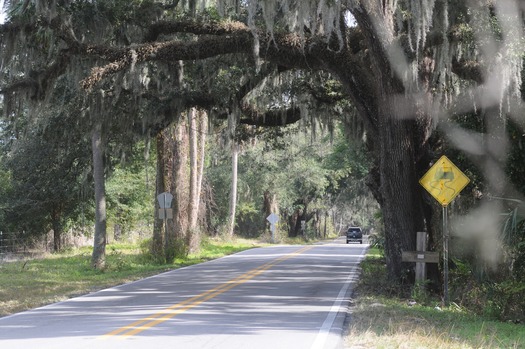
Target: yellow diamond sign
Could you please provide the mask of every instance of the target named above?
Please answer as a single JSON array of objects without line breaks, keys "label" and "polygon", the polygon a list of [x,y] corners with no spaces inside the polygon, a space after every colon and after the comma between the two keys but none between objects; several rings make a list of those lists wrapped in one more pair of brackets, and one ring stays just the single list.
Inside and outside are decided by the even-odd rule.
[{"label": "yellow diamond sign", "polygon": [[442,156],[427,172],[420,180],[419,183],[443,206],[447,206],[465,187],[470,181],[468,177],[451,162],[446,156]]}]

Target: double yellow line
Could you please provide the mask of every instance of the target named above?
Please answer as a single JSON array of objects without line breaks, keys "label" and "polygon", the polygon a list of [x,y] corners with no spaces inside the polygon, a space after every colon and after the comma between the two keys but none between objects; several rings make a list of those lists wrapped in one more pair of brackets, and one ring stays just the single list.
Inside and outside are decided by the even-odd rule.
[{"label": "double yellow line", "polygon": [[303,253],[312,248],[312,246],[306,246],[292,253],[285,255],[265,264],[229,281],[203,293],[171,306],[159,312],[103,335],[102,339],[116,336],[125,337],[133,336],[141,332],[151,328],[172,318],[237,286],[244,283],[274,266],[286,260]]}]

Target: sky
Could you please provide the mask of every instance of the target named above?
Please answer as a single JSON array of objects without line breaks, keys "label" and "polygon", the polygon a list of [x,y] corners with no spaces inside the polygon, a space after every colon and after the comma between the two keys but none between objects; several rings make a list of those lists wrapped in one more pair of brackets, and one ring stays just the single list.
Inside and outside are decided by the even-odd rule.
[{"label": "sky", "polygon": [[6,15],[4,12],[3,6],[4,8],[4,1],[6,0],[0,0],[0,24],[4,23]]}]

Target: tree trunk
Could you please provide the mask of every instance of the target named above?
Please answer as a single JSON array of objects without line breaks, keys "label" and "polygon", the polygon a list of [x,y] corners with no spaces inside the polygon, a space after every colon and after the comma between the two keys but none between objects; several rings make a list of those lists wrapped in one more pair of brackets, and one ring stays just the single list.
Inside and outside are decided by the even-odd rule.
[{"label": "tree trunk", "polygon": [[199,117],[199,134],[200,132],[198,151],[198,167],[197,190],[197,212],[195,225],[197,224],[198,216],[198,212],[200,211],[201,203],[201,196],[203,179],[205,159],[205,149],[207,138],[207,132],[208,120],[207,113],[201,110]]},{"label": "tree trunk", "polygon": [[189,125],[190,163],[190,184],[189,215],[189,227],[191,230],[197,228],[199,213],[200,201],[200,196],[202,188],[202,184],[204,168],[207,125],[207,116],[205,112],[198,112],[194,109],[192,109],[188,116],[190,127]]},{"label": "tree trunk", "polygon": [[105,265],[106,230],[106,206],[105,189],[104,166],[103,162],[104,146],[102,135],[101,125],[99,122],[93,131],[92,136],[93,173],[95,189],[95,201],[96,205],[95,214],[95,230],[94,243],[92,257],[92,266],[96,269],[104,269]]},{"label": "tree trunk", "polygon": [[308,205],[303,201],[299,204],[303,207],[301,208],[297,208],[294,212],[289,218],[289,237],[305,236],[302,224],[303,220],[305,223],[305,230],[306,228],[306,224],[309,220],[307,213],[308,209],[307,208]]},{"label": "tree trunk", "polygon": [[234,234],[235,220],[236,211],[237,193],[237,178],[238,162],[238,158],[239,146],[234,142],[232,146],[232,178],[231,185],[230,202],[230,206],[228,224],[228,229],[227,233],[231,238]]},{"label": "tree trunk", "polygon": [[[396,46],[395,37],[394,2],[383,2],[373,9],[363,2],[360,11],[353,12],[367,43],[371,71],[374,78],[361,81],[360,94],[349,94],[363,118],[370,135],[369,145],[375,157],[375,166],[371,168],[367,183],[382,209],[385,239],[385,253],[389,278],[394,282],[399,281],[404,275],[403,269],[410,266],[402,264],[401,255],[402,251],[414,251],[416,247],[416,233],[425,229],[422,194],[418,181],[417,174],[418,163],[422,162],[427,127],[431,121],[423,111],[418,110],[417,93],[407,93],[407,85],[411,82],[404,82],[398,71],[404,60],[394,60],[391,48]],[[353,78],[343,70],[335,68],[352,91]]]},{"label": "tree trunk", "polygon": [[189,222],[188,218],[189,198],[187,165],[188,155],[188,135],[186,122],[180,118],[176,125],[169,126],[157,135],[157,163],[156,196],[166,191],[173,195],[172,207],[173,213],[173,218],[166,221],[158,219],[158,203],[155,199],[155,223],[152,247],[152,253],[155,259],[161,262],[171,263],[174,258],[179,256],[184,257],[188,252],[188,245],[187,234]]},{"label": "tree trunk", "polygon": [[266,190],[263,195],[263,213],[264,211],[263,223],[264,230],[267,231],[270,225],[270,224],[267,219],[268,216],[272,213],[277,214],[275,215],[279,216],[279,207],[276,195],[272,193],[268,190]]},{"label": "tree trunk", "polygon": [[54,252],[58,252],[61,250],[62,246],[61,242],[62,232],[61,216],[60,211],[59,209],[55,209],[51,215],[51,218],[53,230],[53,246]]},{"label": "tree trunk", "polygon": [[329,215],[328,211],[325,211],[324,219],[323,232],[323,238],[326,239],[327,237],[327,223],[329,216]]},{"label": "tree trunk", "polygon": [[299,236],[300,232],[300,219],[301,215],[300,213],[300,209],[295,209],[288,219],[289,227],[289,231],[288,236],[292,238]]},{"label": "tree trunk", "polygon": [[388,275],[393,280],[399,280],[403,275],[403,264],[401,260],[401,251],[414,251],[416,247],[416,237],[417,231],[424,231],[425,227],[423,211],[423,203],[416,170],[416,146],[414,138],[416,123],[415,118],[403,118],[395,114],[396,107],[391,99],[385,98],[382,104],[380,119],[383,124],[379,129],[380,135],[379,139],[380,157],[379,169],[382,200],[382,206],[385,234],[385,253],[387,260]]},{"label": "tree trunk", "polygon": [[121,240],[122,234],[122,225],[120,224],[114,224],[114,241],[117,242]]},{"label": "tree trunk", "polygon": [[159,219],[158,211],[160,207],[156,198],[160,194],[167,191],[167,183],[169,182],[170,170],[169,162],[166,153],[167,142],[166,139],[165,131],[160,131],[156,137],[156,151],[157,155],[156,164],[156,186],[154,203],[155,207],[154,218],[154,228],[151,249],[151,253],[155,261],[161,263],[165,263],[164,245],[165,229],[163,221]]},{"label": "tree trunk", "polygon": [[189,143],[190,173],[189,200],[188,210],[189,230],[195,229],[197,224],[198,206],[198,201],[199,199],[197,194],[198,172],[198,149],[197,121],[196,123],[197,113],[195,108],[191,108],[188,113]]},{"label": "tree trunk", "polygon": [[199,180],[200,173],[199,162],[200,158],[199,147],[199,138],[197,126],[197,119],[199,116],[195,108],[191,108],[188,114],[188,122],[190,169],[189,196],[188,205],[188,220],[187,243],[189,252],[194,252],[198,251],[200,244],[200,234],[197,226],[200,195]]},{"label": "tree trunk", "polygon": [[187,239],[186,237],[189,223],[188,218],[188,200],[189,196],[187,164],[188,162],[188,137],[187,126],[182,117],[173,128],[170,134],[171,139],[170,142],[172,165],[172,169],[171,192],[173,196],[173,220],[170,220],[174,227],[168,227],[168,231],[166,236],[167,246],[166,253],[167,261],[171,261],[176,257],[180,256],[182,257],[186,256],[188,252]]}]

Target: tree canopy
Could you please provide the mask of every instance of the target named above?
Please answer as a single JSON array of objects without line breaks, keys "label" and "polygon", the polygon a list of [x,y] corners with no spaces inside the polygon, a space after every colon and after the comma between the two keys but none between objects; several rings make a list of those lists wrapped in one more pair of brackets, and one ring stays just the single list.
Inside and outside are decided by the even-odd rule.
[{"label": "tree canopy", "polygon": [[[349,101],[364,125],[364,141],[373,159],[367,183],[382,208],[386,236],[385,243],[389,275],[398,279],[402,274],[401,251],[414,249],[416,232],[427,230],[435,243],[439,236],[433,221],[434,208],[417,181],[442,149],[443,139],[466,155],[481,171],[486,183],[485,192],[496,195],[522,196],[505,175],[509,142],[508,123],[522,129],[521,83],[523,40],[523,6],[520,1],[376,0],[305,1],[276,0],[250,1],[219,0],[215,1],[92,1],[72,0],[68,1],[8,0],[9,19],[0,29],[2,84],[0,91],[4,96],[7,116],[14,116],[20,99],[42,106],[62,75],[75,83],[84,99],[83,109],[94,118],[117,121],[122,130],[159,130],[179,115],[178,111],[193,106],[209,109],[215,116],[235,115],[238,122],[269,126],[290,123],[313,116],[329,121],[341,109],[320,107],[342,96]],[[320,73],[324,79],[331,77],[340,83],[342,94],[318,94],[315,84]],[[276,88],[273,95],[257,92],[272,80],[278,86],[291,79],[305,82],[291,94]],[[456,119],[469,113],[483,119],[482,131],[467,130]],[[220,71],[235,72],[235,67],[242,67],[236,80],[228,80],[229,89],[222,84]],[[180,76],[181,61],[190,74]],[[220,93],[211,93],[216,87]]]}]

